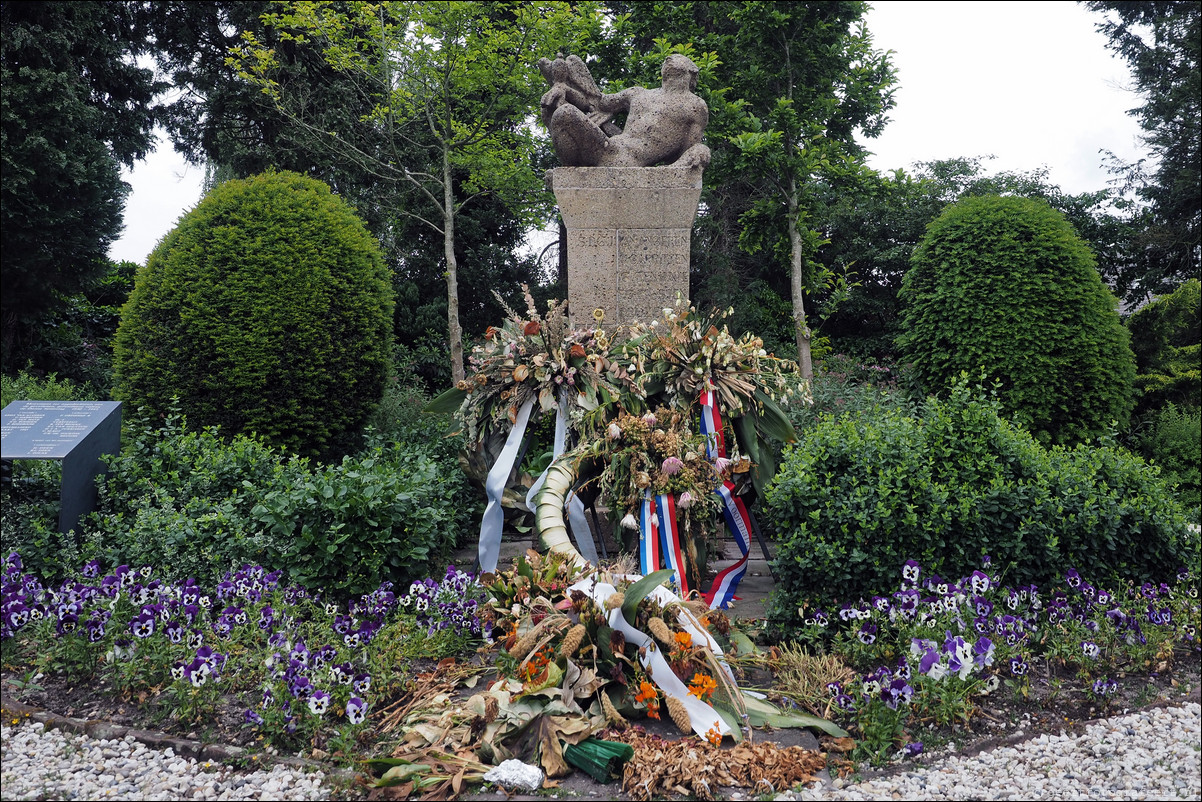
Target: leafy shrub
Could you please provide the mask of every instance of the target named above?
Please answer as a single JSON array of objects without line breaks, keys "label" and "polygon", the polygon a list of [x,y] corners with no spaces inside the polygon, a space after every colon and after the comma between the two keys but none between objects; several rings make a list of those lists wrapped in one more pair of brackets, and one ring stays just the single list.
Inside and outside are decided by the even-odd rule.
[{"label": "leafy shrub", "polygon": [[272,481],[282,459],[279,451],[251,437],[242,435],[229,439],[220,438],[215,426],[199,430],[190,427],[190,419],[174,409],[159,423],[142,420],[131,421],[131,436],[123,452],[109,461],[110,470],[99,493],[98,509],[102,512],[118,513],[135,507],[141,499],[163,492],[180,502],[222,499],[242,491],[246,484],[257,486]]},{"label": "leafy shrub", "polygon": [[1159,409],[1170,403],[1198,409],[1202,404],[1202,305],[1202,281],[1192,278],[1171,294],[1156,300],[1134,313],[1128,321],[1137,367],[1136,384],[1141,393],[1137,407],[1137,414]]},{"label": "leafy shrub", "polygon": [[425,454],[437,462],[441,481],[458,487],[459,503],[455,505],[454,533],[465,533],[477,526],[483,509],[483,495],[471,489],[459,463],[460,454],[464,447],[464,437],[459,423],[451,415],[423,412],[431,398],[419,376],[423,364],[421,356],[405,345],[396,344],[393,351],[393,363],[386,382],[384,397],[368,421],[369,435],[366,439],[367,449],[402,447],[412,452]]},{"label": "leafy shrub", "polygon": [[6,407],[12,402],[18,400],[53,401],[65,401],[96,400],[88,397],[87,389],[67,378],[60,379],[55,372],[42,377],[23,370],[13,376],[7,375],[0,376],[0,408]]},{"label": "leafy shrub", "polygon": [[5,554],[20,551],[30,569],[46,576],[56,577],[78,563],[80,550],[73,533],[62,534],[58,530],[58,518],[60,510],[58,480],[46,477],[15,479],[12,484],[5,483],[0,490],[0,530]]},{"label": "leafy shrub", "polygon": [[1073,444],[1103,435],[1112,421],[1126,422],[1132,408],[1134,365],[1127,332],[1116,315],[1116,300],[1099,277],[1090,249],[1061,214],[1042,201],[1016,197],[983,196],[963,199],[947,208],[931,225],[914,253],[899,296],[905,304],[899,346],[924,391],[945,394],[961,372],[986,371],[989,378],[1001,382],[1000,396],[1006,415],[1028,427],[1044,443]]},{"label": "leafy shrub", "polygon": [[1180,408],[1171,403],[1155,414],[1151,426],[1144,432],[1141,444],[1143,454],[1161,468],[1168,483],[1178,485],[1178,497],[1187,513],[1196,524],[1202,516],[1202,420],[1202,410],[1195,406],[1192,410]]},{"label": "leafy shrub", "polygon": [[248,436],[222,439],[213,428],[190,432],[183,417],[171,414],[158,430],[146,425],[113,463],[100,489],[98,511],[90,516],[83,557],[100,559],[107,564],[156,565],[171,579],[192,577],[205,582],[218,580],[231,568],[263,561],[283,567],[290,580],[324,592],[353,593],[373,588],[386,578],[403,584],[430,571],[428,562],[442,557],[457,534],[461,513],[462,475],[453,462],[433,460],[428,445],[393,444],[331,466],[314,466],[307,458],[291,457]]},{"label": "leafy shrub", "polygon": [[947,400],[929,399],[916,417],[893,408],[867,418],[829,417],[799,437],[766,495],[766,516],[780,535],[772,615],[791,621],[804,600],[853,600],[894,590],[897,566],[912,558],[942,576],[966,575],[988,553],[1010,583],[1046,583],[1072,567],[1103,580],[1116,577],[1154,579],[1184,565],[1198,565],[1199,545],[1158,471],[1127,451],[1110,445],[1044,448],[1031,435],[1000,417],[1000,402],[972,393],[962,378]]},{"label": "leafy shrub", "polygon": [[456,479],[440,475],[438,463],[426,456],[403,448],[391,448],[356,458],[346,457],[340,465],[312,469],[304,459],[292,459],[271,487],[259,490],[252,514],[276,542],[283,544],[283,562],[294,581],[340,595],[363,593],[387,579],[401,586],[429,573],[430,566],[444,560],[455,539],[455,509],[462,486]]},{"label": "leafy shrub", "polygon": [[135,406],[163,412],[176,394],[187,417],[200,427],[219,426],[223,434],[255,433],[269,443],[297,453],[327,457],[342,453],[381,397],[387,363],[393,302],[390,278],[376,242],[346,203],[332,194],[326,184],[292,173],[270,173],[219,185],[188,213],[148,258],[123,313],[115,344],[116,397]]},{"label": "leafy shrub", "polygon": [[109,564],[156,565],[172,578],[192,577],[205,582],[216,581],[230,568],[267,559],[275,562],[282,548],[260,532],[250,512],[255,502],[248,489],[272,484],[280,470],[281,453],[252,438],[240,435],[229,440],[219,437],[215,428],[188,430],[185,417],[173,412],[158,426],[144,422],[133,432],[124,451],[109,462],[110,470],[99,488],[97,510],[89,519],[85,555]]}]

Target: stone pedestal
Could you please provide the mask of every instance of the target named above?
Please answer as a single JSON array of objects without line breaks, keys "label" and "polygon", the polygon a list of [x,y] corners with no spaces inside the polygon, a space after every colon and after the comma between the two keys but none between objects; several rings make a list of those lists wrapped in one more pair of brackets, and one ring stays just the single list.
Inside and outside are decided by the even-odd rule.
[{"label": "stone pedestal", "polygon": [[690,235],[702,188],[702,170],[671,167],[631,168],[567,167],[551,170],[549,178],[567,230],[569,315],[575,325],[592,325],[594,309],[604,309],[606,327],[660,319],[663,308],[674,306],[678,293],[688,302],[689,286]]}]

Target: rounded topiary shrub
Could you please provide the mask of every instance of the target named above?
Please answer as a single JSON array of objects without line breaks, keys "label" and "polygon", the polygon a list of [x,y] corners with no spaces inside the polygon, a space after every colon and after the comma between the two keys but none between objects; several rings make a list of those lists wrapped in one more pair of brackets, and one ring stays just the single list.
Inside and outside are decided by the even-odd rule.
[{"label": "rounded topiary shrub", "polygon": [[964,199],[948,207],[930,226],[914,253],[899,296],[904,304],[899,348],[924,392],[945,393],[962,371],[1000,381],[1000,397],[1006,414],[1026,426],[1043,442],[1072,444],[1102,435],[1112,421],[1125,424],[1131,412],[1135,371],[1129,337],[1118,316],[1115,299],[1096,271],[1093,254],[1063,216],[1043,201],[1016,197],[983,196]]},{"label": "rounded topiary shrub", "polygon": [[961,379],[946,400],[928,398],[917,415],[893,408],[861,417],[829,417],[799,436],[766,494],[764,516],[779,538],[771,616],[784,625],[798,623],[797,610],[807,602],[826,605],[888,595],[899,587],[901,566],[911,558],[941,577],[961,577],[978,567],[987,553],[1009,586],[1046,585],[1072,567],[1097,583],[1124,579],[1163,582],[1182,566],[1198,566],[1199,542],[1158,470],[1123,448],[1109,446],[1046,447],[999,415],[999,403],[969,390]]},{"label": "rounded topiary shrub", "polygon": [[169,409],[174,395],[194,427],[219,426],[223,434],[253,433],[274,445],[305,455],[330,456],[345,447],[344,438],[360,426],[380,400],[390,354],[391,284],[378,244],[346,202],[332,194],[324,183],[286,171],[225,182],[211,191],[156,248],[137,277],[135,287],[124,309],[115,342],[116,398],[155,413]]}]

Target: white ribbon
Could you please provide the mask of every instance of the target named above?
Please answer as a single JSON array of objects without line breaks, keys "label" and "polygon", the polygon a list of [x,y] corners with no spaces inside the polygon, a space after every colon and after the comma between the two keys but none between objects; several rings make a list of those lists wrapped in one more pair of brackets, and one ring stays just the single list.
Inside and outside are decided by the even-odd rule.
[{"label": "white ribbon", "polygon": [[[650,680],[666,694],[678,700],[684,705],[695,733],[704,738],[715,726],[722,737],[730,734],[731,730],[724,718],[708,704],[690,694],[686,685],[672,670],[662,651],[651,637],[632,626],[623,618],[621,606],[609,611],[608,620],[610,627],[622,633],[628,641],[643,651],[640,661]],[[607,599],[616,592],[616,587],[587,578],[575,584],[569,590],[578,590],[588,595],[603,609]],[[657,587],[651,595],[659,602],[680,601],[679,597],[662,587]],[[712,647],[718,647],[706,633],[705,638]],[[699,633],[704,630],[698,622],[696,629]],[[722,655],[719,647],[714,654]]]},{"label": "white ribbon", "polygon": [[502,499],[511,472],[518,455],[535,399],[531,398],[522,406],[508,435],[505,445],[486,478],[485,489],[488,501],[481,523],[478,551],[480,567],[482,572],[495,572],[499,556],[504,518]]},{"label": "white ribbon", "polygon": [[[568,522],[578,551],[584,559],[594,566],[599,564],[598,557],[591,530],[585,516],[585,507],[574,491],[569,494],[567,502]],[[565,451],[568,415],[568,393],[564,389],[560,394],[556,415],[553,455],[556,459]],[[527,494],[525,502],[531,513],[535,513],[536,509],[535,499],[542,488],[550,465],[536,480]]]}]

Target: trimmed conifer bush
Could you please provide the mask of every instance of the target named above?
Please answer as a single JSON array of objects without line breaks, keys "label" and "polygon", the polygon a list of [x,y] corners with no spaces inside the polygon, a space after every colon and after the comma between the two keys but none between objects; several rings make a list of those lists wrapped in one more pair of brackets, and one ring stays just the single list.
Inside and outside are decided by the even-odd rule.
[{"label": "trimmed conifer bush", "polygon": [[1136,413],[1160,410],[1170,403],[1197,410],[1202,403],[1202,281],[1191,279],[1180,286],[1171,294],[1157,299],[1133,314],[1127,322],[1136,358],[1137,370],[1136,384],[1140,392]]},{"label": "trimmed conifer bush", "polygon": [[1129,337],[1117,314],[1116,300],[1097,273],[1092,253],[1067,220],[1044,201],[1017,197],[982,196],[964,199],[948,207],[930,226],[914,254],[900,294],[904,306],[899,347],[924,392],[945,393],[961,372],[999,382],[1004,413],[1030,429],[1041,442],[1071,444],[1104,434],[1112,421],[1124,426],[1131,413],[1135,370]]},{"label": "trimmed conifer bush", "polygon": [[247,432],[294,453],[324,457],[337,456],[381,399],[390,356],[392,301],[390,278],[377,243],[347,203],[331,193],[326,184],[294,173],[280,172],[225,182],[211,191],[156,248],[139,274],[122,316],[115,343],[116,398],[153,413],[164,413],[177,395],[180,409],[196,427],[218,426],[226,437]]}]

